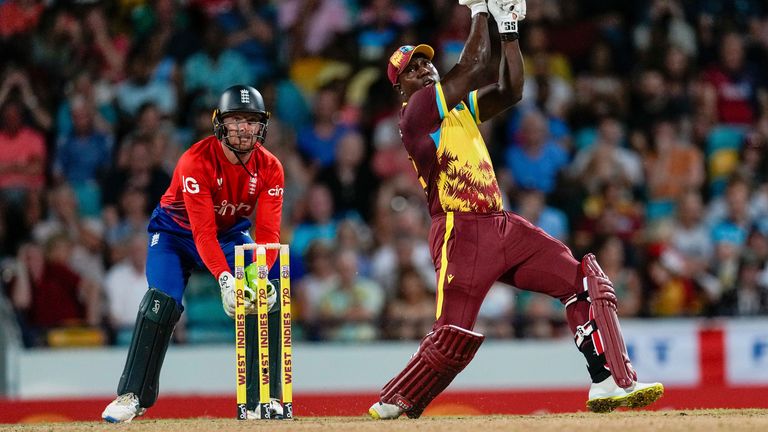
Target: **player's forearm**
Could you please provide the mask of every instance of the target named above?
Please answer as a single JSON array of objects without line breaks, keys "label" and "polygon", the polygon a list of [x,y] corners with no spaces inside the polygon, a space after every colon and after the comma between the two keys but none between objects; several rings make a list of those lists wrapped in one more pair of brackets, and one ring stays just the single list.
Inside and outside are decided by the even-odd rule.
[{"label": "player's forearm", "polygon": [[460,55],[457,65],[465,69],[468,74],[478,75],[483,73],[491,57],[490,37],[488,29],[487,13],[478,13],[473,18],[470,33],[463,49]]},{"label": "player's forearm", "polygon": [[508,100],[515,103],[521,99],[523,90],[524,80],[524,65],[518,41],[506,41],[502,42],[502,51],[499,76],[499,90],[504,96]]}]

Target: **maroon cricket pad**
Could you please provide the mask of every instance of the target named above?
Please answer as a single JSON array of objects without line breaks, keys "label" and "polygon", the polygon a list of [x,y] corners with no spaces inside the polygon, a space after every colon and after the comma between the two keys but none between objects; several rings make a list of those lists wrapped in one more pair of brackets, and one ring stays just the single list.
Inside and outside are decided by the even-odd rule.
[{"label": "maroon cricket pad", "polygon": [[429,403],[447,387],[472,359],[482,343],[484,336],[454,326],[448,325],[439,328],[424,338],[417,353],[410,360],[404,369],[383,388],[381,394],[381,401],[397,405],[404,410],[409,417],[418,418]]},{"label": "maroon cricket pad", "polygon": [[592,254],[587,254],[582,261],[584,273],[587,280],[587,288],[591,300],[598,331],[603,343],[607,363],[616,384],[623,388],[628,388],[638,379],[629,359],[616,312],[616,299],[615,292],[610,281],[602,270]]}]

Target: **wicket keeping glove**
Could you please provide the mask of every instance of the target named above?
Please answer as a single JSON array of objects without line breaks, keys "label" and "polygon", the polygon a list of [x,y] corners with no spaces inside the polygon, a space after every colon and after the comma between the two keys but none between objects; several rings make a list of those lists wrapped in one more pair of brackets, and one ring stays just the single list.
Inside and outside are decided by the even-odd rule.
[{"label": "wicket keeping glove", "polygon": [[524,20],[526,13],[526,0],[488,0],[488,8],[497,23],[498,28],[502,41],[509,41],[518,39],[518,22]]},{"label": "wicket keeping glove", "polygon": [[485,0],[458,0],[458,4],[468,7],[471,11],[471,16],[474,17],[478,13],[488,13],[488,7]]},{"label": "wicket keeping glove", "polygon": [[[253,299],[256,306],[257,304],[255,297],[257,292],[258,268],[255,262],[245,267],[245,278],[246,284],[254,295]],[[266,281],[268,310],[272,310],[272,308],[276,302],[277,296],[276,290],[271,281],[268,278]]]},{"label": "wicket keeping glove", "polygon": [[[223,308],[226,314],[231,318],[235,317],[236,308],[235,279],[233,275],[229,272],[225,271],[220,274],[218,278],[220,289]],[[246,284],[244,284],[244,302],[246,314],[251,314],[256,313],[256,303],[252,301],[256,296],[255,292]]]}]

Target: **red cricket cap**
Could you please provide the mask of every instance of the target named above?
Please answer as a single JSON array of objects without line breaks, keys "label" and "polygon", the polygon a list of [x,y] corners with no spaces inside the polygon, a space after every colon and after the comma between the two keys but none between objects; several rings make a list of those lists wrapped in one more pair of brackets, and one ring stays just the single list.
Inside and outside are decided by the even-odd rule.
[{"label": "red cricket cap", "polygon": [[389,59],[387,71],[387,76],[393,85],[397,83],[397,79],[399,75],[408,64],[413,56],[416,54],[424,54],[430,61],[434,55],[434,50],[431,46],[424,44],[420,44],[416,46],[408,45],[402,46],[395,50]]}]

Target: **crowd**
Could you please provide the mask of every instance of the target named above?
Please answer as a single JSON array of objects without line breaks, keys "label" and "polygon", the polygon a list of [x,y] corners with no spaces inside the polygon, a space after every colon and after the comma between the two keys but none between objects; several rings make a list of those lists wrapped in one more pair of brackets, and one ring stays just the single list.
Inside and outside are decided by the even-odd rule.
[{"label": "crowd", "polygon": [[[55,345],[53,336],[62,329],[91,329],[92,343],[120,343],[133,326],[136,308],[147,287],[144,275],[148,216],[164,191],[180,153],[212,132],[211,112],[221,91],[236,82],[255,86],[272,114],[265,145],[281,160],[286,170],[282,238],[291,245],[296,333],[309,340],[421,339],[434,321],[435,277],[426,239],[429,226],[423,192],[400,140],[397,124],[398,101],[384,73],[388,55],[400,44],[430,43],[436,50],[435,63],[443,73],[456,61],[470,27],[469,11],[454,0],[117,0],[0,0],[0,249],[3,293],[15,308],[28,345]],[[505,205],[571,246],[576,257],[593,250],[618,291],[621,317],[768,315],[768,7],[760,0],[717,1],[639,0],[628,2],[529,0],[527,17],[520,30],[526,70],[523,101],[505,115],[481,126],[502,188]],[[556,337],[568,334],[559,303],[500,284],[493,287],[482,309],[476,330],[492,338]],[[205,275],[213,296],[219,296],[212,276]],[[181,325],[176,339],[193,341]]]}]

